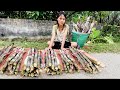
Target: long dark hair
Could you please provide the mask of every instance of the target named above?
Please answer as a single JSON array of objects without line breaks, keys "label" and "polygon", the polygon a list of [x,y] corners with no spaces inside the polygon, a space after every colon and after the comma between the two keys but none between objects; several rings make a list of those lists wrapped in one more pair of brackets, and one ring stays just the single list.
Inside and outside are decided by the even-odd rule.
[{"label": "long dark hair", "polygon": [[57,18],[58,20],[59,16],[64,15],[65,19],[65,23],[63,25],[63,29],[65,27],[66,19],[66,15],[64,11],[60,11],[60,13],[59,11],[56,19],[56,23],[58,26],[59,28],[59,24]]}]

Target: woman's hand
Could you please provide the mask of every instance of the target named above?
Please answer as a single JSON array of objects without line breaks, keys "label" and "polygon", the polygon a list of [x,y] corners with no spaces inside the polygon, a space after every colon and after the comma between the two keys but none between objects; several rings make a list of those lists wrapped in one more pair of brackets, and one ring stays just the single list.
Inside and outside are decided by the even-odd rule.
[{"label": "woman's hand", "polygon": [[51,51],[52,48],[51,47],[47,47],[46,49],[45,47],[45,51],[49,50],[50,49]]},{"label": "woman's hand", "polygon": [[61,46],[61,50],[67,51],[66,50],[66,49],[62,47]]}]

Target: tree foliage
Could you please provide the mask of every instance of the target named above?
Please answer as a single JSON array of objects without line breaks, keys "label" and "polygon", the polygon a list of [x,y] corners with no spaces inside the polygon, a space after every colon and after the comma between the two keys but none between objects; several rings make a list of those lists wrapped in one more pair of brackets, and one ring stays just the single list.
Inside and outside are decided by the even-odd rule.
[{"label": "tree foliage", "polygon": [[[13,18],[24,19],[28,19],[41,20],[56,20],[57,16],[57,15],[59,11],[0,11],[0,17],[9,18]],[[74,12],[76,11],[65,11],[65,13],[66,13],[68,17]]]},{"label": "tree foliage", "polygon": [[[103,29],[101,31],[101,35],[104,36],[111,35],[115,37],[120,37],[120,11],[65,11],[66,15],[67,15],[67,19],[68,21],[72,21],[77,22],[77,21],[79,17],[81,21],[84,22],[88,16],[92,16],[92,18],[93,18],[99,23],[103,25]],[[57,16],[57,15],[59,11],[0,11],[0,18],[11,18],[26,19],[42,20],[54,20],[52,21],[56,20]],[[120,41],[120,38],[119,39]]]}]

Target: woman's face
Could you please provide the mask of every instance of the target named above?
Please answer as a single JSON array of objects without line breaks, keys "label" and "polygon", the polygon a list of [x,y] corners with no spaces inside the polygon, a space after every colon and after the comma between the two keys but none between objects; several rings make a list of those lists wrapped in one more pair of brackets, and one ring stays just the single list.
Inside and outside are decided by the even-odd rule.
[{"label": "woman's face", "polygon": [[59,25],[62,26],[64,25],[65,21],[65,16],[63,14],[59,16],[57,20]]}]

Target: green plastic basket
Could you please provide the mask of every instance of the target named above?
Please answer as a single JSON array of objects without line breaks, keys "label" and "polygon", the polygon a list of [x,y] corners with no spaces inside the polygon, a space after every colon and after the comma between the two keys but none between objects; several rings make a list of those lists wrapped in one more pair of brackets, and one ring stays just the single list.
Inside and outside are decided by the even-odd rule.
[{"label": "green plastic basket", "polygon": [[77,42],[77,44],[81,47],[83,47],[86,42],[89,35],[88,33],[83,33],[72,31],[72,40],[73,42]]}]

